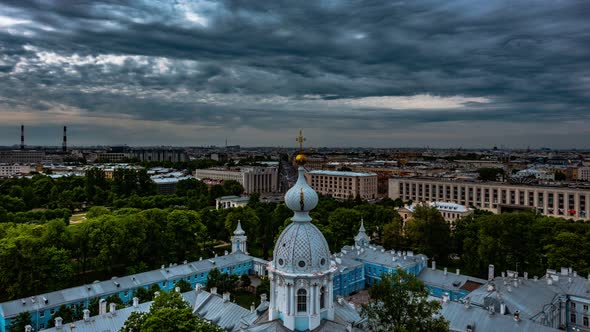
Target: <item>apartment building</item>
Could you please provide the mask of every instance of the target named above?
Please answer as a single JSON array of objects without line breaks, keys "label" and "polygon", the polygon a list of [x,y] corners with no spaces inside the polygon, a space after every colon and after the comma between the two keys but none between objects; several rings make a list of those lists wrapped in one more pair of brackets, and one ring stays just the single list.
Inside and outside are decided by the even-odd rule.
[{"label": "apartment building", "polygon": [[241,167],[243,168],[227,169],[221,169],[217,168],[207,169],[196,169],[194,175],[197,179],[204,180],[234,180],[240,183],[244,188],[245,193],[254,193],[252,192],[264,193],[279,192],[279,182],[278,167]]},{"label": "apartment building", "polygon": [[360,197],[362,199],[375,199],[378,194],[378,181],[377,174],[373,173],[346,172],[342,171],[324,171],[316,170],[305,173],[306,180],[310,186],[320,194],[343,199]]},{"label": "apartment building", "polygon": [[489,182],[476,183],[424,178],[391,178],[389,182],[389,197],[394,200],[399,198],[403,200],[422,201],[439,201],[450,202],[468,206],[473,206],[480,209],[498,213],[511,210],[533,209],[544,215],[558,217],[578,219],[588,219],[588,210],[590,206],[590,190],[586,189],[559,187],[523,185]]},{"label": "apartment building", "polygon": [[31,166],[14,164],[0,164],[0,177],[8,177],[12,176],[19,175],[29,174],[32,170]]}]

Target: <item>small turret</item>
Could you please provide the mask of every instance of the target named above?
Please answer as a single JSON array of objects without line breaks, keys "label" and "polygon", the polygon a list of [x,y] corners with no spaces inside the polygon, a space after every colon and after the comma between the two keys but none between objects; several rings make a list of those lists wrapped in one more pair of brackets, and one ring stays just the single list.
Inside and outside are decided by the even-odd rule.
[{"label": "small turret", "polygon": [[236,228],[234,232],[234,236],[231,237],[232,247],[232,253],[234,253],[238,251],[240,251],[245,254],[248,254],[247,249],[247,236],[245,235],[245,231],[242,229],[240,220],[238,220],[238,223]]},{"label": "small turret", "polygon": [[366,231],[364,227],[364,221],[361,217],[361,224],[359,228],[359,233],[355,236],[354,241],[355,239],[355,246],[359,247],[363,247],[367,246],[370,242],[370,238],[366,233]]}]

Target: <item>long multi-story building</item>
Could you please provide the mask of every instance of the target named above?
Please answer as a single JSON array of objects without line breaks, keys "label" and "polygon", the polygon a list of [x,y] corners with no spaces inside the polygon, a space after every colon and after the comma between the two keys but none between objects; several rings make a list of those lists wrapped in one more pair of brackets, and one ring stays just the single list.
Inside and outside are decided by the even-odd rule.
[{"label": "long multi-story building", "polygon": [[183,162],[189,160],[188,155],[184,149],[176,149],[170,148],[166,149],[158,148],[147,148],[143,149],[132,149],[128,154],[129,158],[136,158],[142,161],[156,161],[161,162],[165,161],[174,162]]},{"label": "long multi-story building", "polygon": [[37,150],[0,150],[0,163],[28,163],[26,164],[35,163],[41,163],[45,158],[45,152]]},{"label": "long multi-story building", "polygon": [[378,192],[378,181],[377,174],[373,173],[346,172],[342,171],[328,171],[314,170],[306,173],[306,179],[309,185],[321,194],[337,198],[346,199],[359,197],[363,199],[373,199],[377,198]]},{"label": "long multi-story building", "polygon": [[245,193],[251,193],[255,192],[262,193],[266,193],[279,192],[279,176],[278,167],[262,167],[255,166],[251,167],[245,167],[234,169],[220,169],[216,168],[210,169],[196,169],[194,175],[197,179],[204,180],[234,180],[240,183],[244,188]]},{"label": "long multi-story building", "polygon": [[416,201],[438,201],[451,202],[497,213],[504,211],[532,209],[548,216],[579,219],[589,219],[588,210],[590,206],[590,190],[586,189],[559,187],[524,185],[490,182],[469,182],[447,181],[439,179],[419,178],[392,178],[389,182],[389,198]]}]

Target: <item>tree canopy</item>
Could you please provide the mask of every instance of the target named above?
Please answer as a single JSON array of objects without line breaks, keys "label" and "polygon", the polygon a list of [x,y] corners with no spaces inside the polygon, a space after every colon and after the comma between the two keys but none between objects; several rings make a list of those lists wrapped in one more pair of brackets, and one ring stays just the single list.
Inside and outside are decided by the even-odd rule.
[{"label": "tree canopy", "polygon": [[374,284],[369,290],[371,301],[362,307],[361,314],[367,318],[367,323],[372,332],[438,332],[449,331],[448,323],[440,314],[441,306],[438,301],[429,301],[427,288],[421,281],[414,276],[400,270],[395,274],[381,274],[381,280]]},{"label": "tree canopy", "polygon": [[225,330],[203,319],[193,315],[190,307],[186,301],[181,297],[180,293],[174,292],[167,293],[163,292],[154,299],[149,312],[145,313],[139,313],[135,312],[131,314],[123,326],[119,331],[122,332],[222,332]]}]

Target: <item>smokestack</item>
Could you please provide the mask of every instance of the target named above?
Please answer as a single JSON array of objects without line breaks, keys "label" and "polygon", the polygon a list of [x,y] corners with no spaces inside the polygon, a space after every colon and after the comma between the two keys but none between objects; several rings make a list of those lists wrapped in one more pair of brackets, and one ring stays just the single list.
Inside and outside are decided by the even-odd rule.
[{"label": "smokestack", "polygon": [[24,144],[24,125],[21,125],[21,140],[20,149],[23,150],[24,150],[25,145]]},{"label": "smokestack", "polygon": [[62,150],[64,153],[67,152],[67,126],[64,126],[63,129],[63,137]]}]

